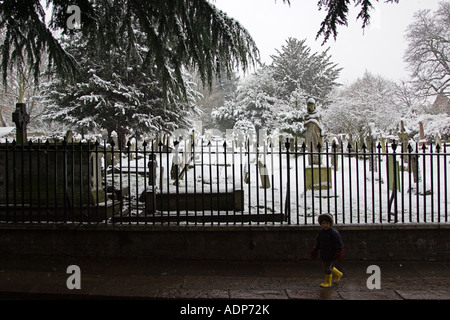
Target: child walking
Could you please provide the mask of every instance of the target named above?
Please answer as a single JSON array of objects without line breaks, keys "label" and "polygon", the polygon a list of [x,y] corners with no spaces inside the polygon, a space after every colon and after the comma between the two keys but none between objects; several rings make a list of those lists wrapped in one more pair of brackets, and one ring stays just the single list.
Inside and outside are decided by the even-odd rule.
[{"label": "child walking", "polygon": [[318,221],[321,227],[317,234],[316,243],[311,252],[311,258],[314,259],[318,257],[320,250],[320,257],[323,262],[323,270],[325,274],[325,281],[319,285],[324,288],[331,287],[332,283],[332,278],[334,275],[334,283],[338,283],[343,274],[334,266],[342,261],[343,253],[343,243],[339,232],[333,227],[333,217],[330,213],[319,214]]}]

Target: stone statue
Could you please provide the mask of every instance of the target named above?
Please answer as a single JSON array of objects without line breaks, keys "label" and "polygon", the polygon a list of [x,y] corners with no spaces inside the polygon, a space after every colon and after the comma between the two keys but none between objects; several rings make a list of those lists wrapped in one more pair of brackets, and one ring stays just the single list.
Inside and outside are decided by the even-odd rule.
[{"label": "stone statue", "polygon": [[[316,109],[316,104],[314,98],[309,98],[307,101],[307,114],[305,117],[305,126],[306,130],[305,135],[305,142],[307,149],[311,152],[319,152],[318,146],[320,145],[320,148],[323,148],[322,129],[320,116]],[[317,165],[321,164],[321,157],[317,154],[313,154],[315,155],[309,156],[309,165]]]}]

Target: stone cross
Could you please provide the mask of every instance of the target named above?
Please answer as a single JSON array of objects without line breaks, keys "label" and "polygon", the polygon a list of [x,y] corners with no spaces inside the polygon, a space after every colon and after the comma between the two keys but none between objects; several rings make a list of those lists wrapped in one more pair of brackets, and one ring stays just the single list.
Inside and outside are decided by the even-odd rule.
[{"label": "stone cross", "polygon": [[12,120],[16,125],[16,141],[18,144],[22,144],[26,143],[27,139],[27,123],[28,125],[30,119],[29,115],[26,110],[26,104],[24,103],[17,103],[15,112],[13,112],[12,116]]}]

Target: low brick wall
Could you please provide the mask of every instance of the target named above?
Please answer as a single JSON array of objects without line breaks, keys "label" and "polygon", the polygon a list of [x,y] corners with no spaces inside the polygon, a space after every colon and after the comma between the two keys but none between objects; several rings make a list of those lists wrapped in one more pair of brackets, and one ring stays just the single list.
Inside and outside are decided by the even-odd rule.
[{"label": "low brick wall", "polygon": [[[216,226],[212,227],[178,226],[165,227],[155,226],[134,226],[120,225],[116,226],[96,225],[19,225],[0,225],[0,254],[52,255],[135,258],[143,257],[152,258],[242,260],[279,260],[294,261],[309,259],[309,253],[314,243],[319,226]],[[450,261],[450,224],[388,224],[388,225],[335,226],[340,231],[344,244],[344,258],[350,260],[391,261]]]}]

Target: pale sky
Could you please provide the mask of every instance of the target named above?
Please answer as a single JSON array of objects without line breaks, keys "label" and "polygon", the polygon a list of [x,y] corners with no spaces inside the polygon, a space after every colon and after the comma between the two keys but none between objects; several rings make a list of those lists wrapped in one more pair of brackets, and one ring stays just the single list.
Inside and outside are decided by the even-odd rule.
[{"label": "pale sky", "polygon": [[351,7],[348,21],[349,27],[339,26],[337,39],[330,38],[322,47],[323,37],[315,38],[326,12],[318,10],[317,0],[291,0],[291,5],[286,4],[281,0],[210,0],[214,5],[239,22],[249,31],[259,48],[262,61],[268,63],[272,62],[270,56],[276,54],[276,49],[280,49],[288,37],[293,37],[300,40],[307,39],[306,44],[316,52],[321,52],[330,47],[331,60],[343,69],[339,81],[344,84],[350,83],[362,76],[366,70],[374,74],[396,81],[409,78],[403,58],[407,46],[405,35],[408,25],[412,23],[414,12],[423,9],[429,9],[434,12],[437,8],[439,0],[401,0],[398,4],[373,1],[375,8],[371,14],[371,25],[363,31],[361,20],[355,21],[360,8]]}]

